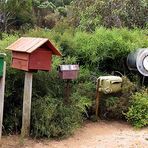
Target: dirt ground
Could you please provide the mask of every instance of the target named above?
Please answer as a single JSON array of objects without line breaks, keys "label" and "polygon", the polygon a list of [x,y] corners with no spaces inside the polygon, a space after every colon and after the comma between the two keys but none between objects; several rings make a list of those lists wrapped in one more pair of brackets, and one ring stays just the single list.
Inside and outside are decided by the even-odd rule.
[{"label": "dirt ground", "polygon": [[141,130],[136,130],[126,123],[120,122],[114,122],[100,121],[98,122],[89,122],[85,123],[83,127],[77,130],[74,135],[69,138],[62,140],[58,141],[54,140],[46,140],[26,139],[21,139],[20,136],[10,136],[2,137],[1,145],[0,147],[3,148],[148,148],[148,128],[145,128]]}]

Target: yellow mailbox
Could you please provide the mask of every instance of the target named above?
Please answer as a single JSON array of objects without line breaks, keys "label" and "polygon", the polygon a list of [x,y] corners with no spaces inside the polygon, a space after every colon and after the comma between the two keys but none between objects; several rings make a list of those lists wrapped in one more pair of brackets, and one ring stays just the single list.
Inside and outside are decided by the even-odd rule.
[{"label": "yellow mailbox", "polygon": [[98,78],[99,82],[98,86],[99,84],[99,91],[105,93],[106,94],[113,93],[117,92],[121,90],[122,78],[118,76],[102,76]]},{"label": "yellow mailbox", "polygon": [[114,93],[115,93],[121,90],[122,84],[122,78],[118,76],[100,76],[97,80],[96,96],[96,118],[98,121],[98,110],[99,106],[100,94],[99,92],[101,92],[105,94]]}]

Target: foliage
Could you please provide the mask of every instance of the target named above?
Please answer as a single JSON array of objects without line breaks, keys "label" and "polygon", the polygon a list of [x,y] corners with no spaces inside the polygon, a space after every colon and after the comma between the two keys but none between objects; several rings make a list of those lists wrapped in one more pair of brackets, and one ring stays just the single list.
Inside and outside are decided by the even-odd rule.
[{"label": "foliage", "polygon": [[[54,27],[60,23],[64,24],[65,22],[73,28],[79,28],[79,29],[91,32],[95,30],[98,27],[103,26],[109,28],[115,27],[119,28],[124,27],[133,28],[137,27],[138,28],[146,28],[148,19],[147,15],[148,5],[146,0],[109,0],[111,1],[105,0],[48,0],[10,0],[0,0],[0,24],[2,32],[10,32],[10,30],[15,29],[15,30],[19,29],[23,26],[29,25],[31,27],[36,26],[40,27],[45,28],[45,27],[50,29]],[[50,21],[51,20],[55,20],[56,20],[54,24],[50,25],[45,23]],[[49,21],[46,19],[44,18],[49,18]]]},{"label": "foliage", "polygon": [[44,96],[46,97],[39,98],[35,101],[33,101],[32,114],[32,131],[31,133],[37,137],[45,137],[45,136],[49,138],[49,137],[56,138],[68,136],[73,133],[74,130],[79,127],[82,120],[81,112],[79,112],[78,108],[74,105],[64,105],[60,100],[62,99],[58,98],[53,98],[50,96]]},{"label": "foliage", "polygon": [[9,28],[14,28],[14,25],[19,27],[23,24],[30,23],[31,25],[34,21],[34,18],[31,12],[32,12],[32,0],[25,1],[19,0],[1,0],[0,3],[0,31],[2,31],[3,33],[3,31],[7,32],[11,29]]},{"label": "foliage", "polygon": [[123,81],[122,85],[122,89],[121,92],[115,94],[111,94],[107,96],[102,96],[101,103],[101,113],[103,118],[114,119],[125,119],[125,114],[124,116],[123,112],[127,112],[128,110],[130,98],[133,92],[135,92],[137,90],[137,86],[134,83],[130,82],[130,80],[126,77],[122,77]]},{"label": "foliage", "polygon": [[[146,34],[147,34],[146,30],[138,30],[140,29],[128,30],[127,28],[119,29],[112,28],[114,29],[97,28],[94,32],[90,33],[78,30],[72,29],[74,28],[66,29],[62,26],[57,26],[54,30],[36,28],[30,30],[22,36],[42,37],[49,38],[63,54],[62,58],[53,57],[52,71],[49,73],[42,72],[34,73],[33,79],[32,112],[31,131],[32,135],[39,137],[45,136],[48,137],[57,137],[55,138],[65,137],[73,133],[74,129],[80,126],[84,119],[91,115],[90,107],[95,101],[95,87],[96,78],[101,75],[110,74],[114,71],[119,71],[127,75],[131,75],[132,73],[128,71],[124,61],[129,52],[137,48],[148,46],[147,38]],[[4,119],[4,132],[9,133],[20,132],[21,124],[22,103],[24,72],[10,68],[11,57],[9,52],[4,50],[7,46],[19,38],[20,34],[16,33],[15,35],[2,34],[2,40],[0,40],[0,52],[7,52],[6,62],[7,60],[7,71],[5,100]],[[109,111],[113,113],[112,117],[121,117],[121,112],[126,111],[127,107],[126,105],[128,101],[129,96],[134,90],[131,89],[134,84],[128,83],[129,87],[125,87],[124,91],[121,96],[113,96],[113,98],[106,100],[105,104],[106,110],[102,110],[102,114]],[[67,64],[79,64],[80,66],[79,78],[77,80],[70,82],[71,92],[68,103],[65,103],[65,88],[66,82],[59,79],[57,69],[58,65],[66,63]],[[114,113],[120,109],[119,114]]]},{"label": "foliage", "polygon": [[68,18],[73,25],[74,27],[78,27],[84,30],[90,31],[94,31],[95,28],[100,26],[101,25],[107,27],[129,27],[127,28],[142,27],[140,28],[146,27],[147,17],[147,10],[148,6],[146,0],[109,0],[111,1],[105,0],[101,0],[97,1],[91,0],[75,0],[70,7],[71,12],[72,14],[70,17],[71,19]]},{"label": "foliage", "polygon": [[131,97],[130,105],[127,112],[126,111],[125,115],[128,121],[134,125],[134,126],[139,128],[145,126],[147,126],[148,124],[148,91],[147,89],[143,89],[139,92],[134,93]]}]

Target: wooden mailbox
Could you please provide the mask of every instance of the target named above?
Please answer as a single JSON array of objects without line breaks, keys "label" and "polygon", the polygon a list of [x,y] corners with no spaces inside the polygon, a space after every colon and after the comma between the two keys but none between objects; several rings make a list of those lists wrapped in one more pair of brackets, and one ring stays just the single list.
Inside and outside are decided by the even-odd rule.
[{"label": "wooden mailbox", "polygon": [[23,105],[22,127],[22,128],[21,132],[22,136],[28,136],[30,131],[30,125],[31,107],[32,87],[32,72],[35,71],[41,70],[46,71],[50,71],[51,69],[52,59],[52,55],[56,55],[61,56],[61,54],[48,39],[44,38],[38,38],[26,37],[22,37],[6,48],[12,51],[12,67],[17,69],[26,71],[25,74],[24,88]]},{"label": "wooden mailbox", "polygon": [[61,54],[47,38],[38,38],[26,37],[22,37],[6,48],[12,51],[12,67],[18,69],[26,71],[38,71],[36,70],[50,71],[51,69],[52,56],[53,54],[56,55],[61,56]]},{"label": "wooden mailbox", "polygon": [[72,80],[77,79],[79,71],[79,65],[60,65],[59,68],[59,75],[61,79],[66,79],[69,80],[67,79]]}]

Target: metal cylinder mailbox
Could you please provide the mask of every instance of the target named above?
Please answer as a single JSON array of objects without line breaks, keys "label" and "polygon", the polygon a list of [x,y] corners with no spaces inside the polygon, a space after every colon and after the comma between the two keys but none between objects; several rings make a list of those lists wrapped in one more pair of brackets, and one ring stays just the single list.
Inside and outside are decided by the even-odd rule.
[{"label": "metal cylinder mailbox", "polygon": [[102,76],[98,78],[99,80],[99,91],[104,93],[105,94],[113,93],[117,92],[121,90],[122,78],[118,76]]},{"label": "metal cylinder mailbox", "polygon": [[148,76],[148,48],[140,48],[142,49],[137,49],[136,51],[129,54],[127,58],[127,65],[130,70],[138,70],[142,75],[147,76]]},{"label": "metal cylinder mailbox", "polygon": [[0,77],[4,76],[3,75],[3,70],[4,62],[4,58],[6,54],[4,53],[0,53]]},{"label": "metal cylinder mailbox", "polygon": [[69,80],[67,79],[72,80],[77,79],[79,71],[79,65],[60,65],[59,68],[59,75],[61,79],[66,79]]}]

